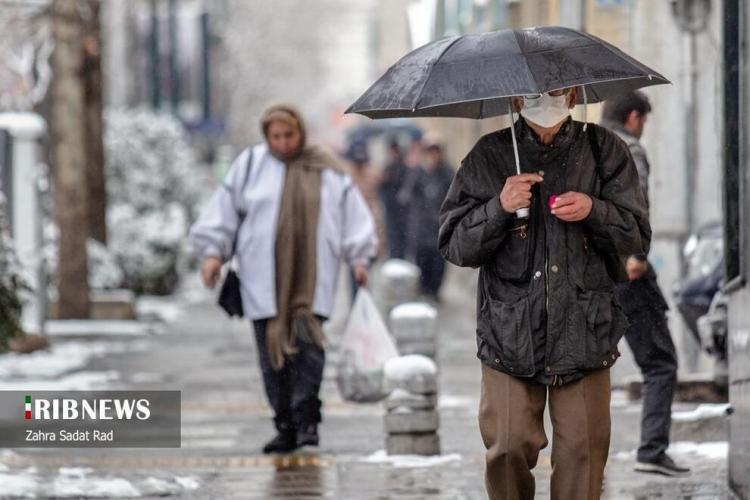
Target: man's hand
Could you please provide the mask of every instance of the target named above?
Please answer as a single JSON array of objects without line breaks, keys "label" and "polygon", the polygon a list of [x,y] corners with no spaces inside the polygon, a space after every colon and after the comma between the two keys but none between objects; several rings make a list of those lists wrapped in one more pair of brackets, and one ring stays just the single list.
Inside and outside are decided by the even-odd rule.
[{"label": "man's hand", "polygon": [[366,267],[362,265],[354,265],[352,270],[356,284],[360,287],[366,287],[368,282],[368,272]]},{"label": "man's hand", "polygon": [[644,260],[639,259],[633,256],[628,258],[626,265],[626,272],[628,276],[629,281],[635,281],[645,276],[648,269],[648,262]]},{"label": "man's hand", "polygon": [[212,256],[205,258],[201,265],[201,275],[204,285],[208,288],[213,289],[215,286],[219,276],[221,268],[223,264],[221,259],[215,256]]},{"label": "man's hand", "polygon": [[560,219],[567,222],[576,222],[585,219],[591,212],[593,204],[591,197],[586,194],[578,192],[568,192],[556,197],[555,202],[552,206],[551,213]]},{"label": "man's hand", "polygon": [[532,197],[531,188],[534,184],[544,181],[542,176],[535,174],[521,174],[513,176],[507,178],[499,196],[501,206],[506,213],[515,213],[518,209],[530,207]]}]

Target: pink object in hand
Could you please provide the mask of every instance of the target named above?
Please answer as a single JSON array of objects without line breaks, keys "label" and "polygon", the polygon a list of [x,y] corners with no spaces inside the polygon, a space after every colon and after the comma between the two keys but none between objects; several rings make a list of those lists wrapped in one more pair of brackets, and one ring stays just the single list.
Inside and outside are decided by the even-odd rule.
[{"label": "pink object in hand", "polygon": [[555,195],[551,195],[548,200],[548,205],[550,210],[552,209],[557,199],[557,196]]}]

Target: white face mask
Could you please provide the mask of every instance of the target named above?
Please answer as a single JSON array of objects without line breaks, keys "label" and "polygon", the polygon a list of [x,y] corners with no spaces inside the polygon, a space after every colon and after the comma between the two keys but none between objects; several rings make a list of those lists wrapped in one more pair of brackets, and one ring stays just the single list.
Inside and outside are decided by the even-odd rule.
[{"label": "white face mask", "polygon": [[524,105],[519,114],[529,121],[542,127],[547,128],[553,127],[568,117],[570,113],[567,100],[568,96],[567,94],[555,97],[545,93],[538,97],[523,97]]}]

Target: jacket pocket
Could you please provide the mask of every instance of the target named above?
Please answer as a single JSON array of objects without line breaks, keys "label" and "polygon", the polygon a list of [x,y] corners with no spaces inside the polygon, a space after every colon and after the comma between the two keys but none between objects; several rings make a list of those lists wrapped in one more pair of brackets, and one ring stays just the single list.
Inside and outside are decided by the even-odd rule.
[{"label": "jacket pocket", "polygon": [[585,355],[584,363],[586,368],[590,369],[605,368],[613,363],[612,354],[617,351],[612,346],[612,331],[615,324],[613,314],[622,314],[613,300],[613,294],[608,292],[587,291],[585,295],[590,295],[586,312],[586,332]]},{"label": "jacket pocket", "polygon": [[509,233],[498,250],[496,255],[495,264],[497,274],[499,278],[507,280],[524,281],[528,281],[532,247],[532,227],[529,223],[529,219],[523,220],[516,220],[514,224],[508,231]]},{"label": "jacket pocket", "polygon": [[531,376],[535,373],[534,364],[534,354],[530,315],[530,306],[529,297],[525,297],[514,303],[507,303],[489,299],[489,316],[491,327],[486,341],[498,354],[500,362],[510,373],[520,376]]}]

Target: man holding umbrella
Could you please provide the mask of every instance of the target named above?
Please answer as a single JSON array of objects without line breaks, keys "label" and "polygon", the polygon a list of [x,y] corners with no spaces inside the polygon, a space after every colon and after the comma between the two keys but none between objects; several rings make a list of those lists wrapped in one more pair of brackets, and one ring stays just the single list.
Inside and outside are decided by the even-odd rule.
[{"label": "man holding umbrella", "polygon": [[[539,453],[547,444],[542,417],[548,396],[554,432],[552,455],[552,499],[599,499],[609,446],[610,430],[610,368],[618,357],[617,344],[626,326],[626,319],[612,297],[613,278],[608,271],[606,252],[624,255],[648,250],[650,236],[645,203],[638,181],[638,175],[625,145],[612,133],[598,126],[572,121],[568,109],[574,105],[577,91],[576,87],[513,100],[522,117],[515,124],[519,152],[530,166],[518,175],[514,170],[514,146],[510,128],[484,136],[464,159],[442,208],[439,246],[445,258],[459,266],[481,267],[477,333],[478,355],[483,364],[479,425],[487,451],[486,486],[492,499],[534,499],[535,486],[532,471]],[[518,220],[514,212],[527,207],[530,217]]]},{"label": "man holding umbrella", "polygon": [[553,428],[551,498],[563,500],[600,499],[610,435],[610,368],[620,355],[616,348],[628,322],[613,296],[614,283],[626,279],[623,261],[629,255],[648,252],[651,234],[646,205],[633,161],[624,143],[615,134],[596,125],[573,121],[568,111],[577,103],[597,102],[623,91],[668,81],[599,38],[565,28],[547,27],[469,35],[439,40],[412,52],[392,68],[349,109],[375,118],[401,116],[449,116],[482,118],[506,113],[522,115],[511,127],[483,136],[463,160],[441,209],[438,245],[443,256],[455,265],[480,268],[477,304],[477,355],[483,365],[479,417],[480,430],[486,449],[486,488],[491,499],[534,499],[535,483],[531,471],[547,441],[542,418],[548,397]]}]

